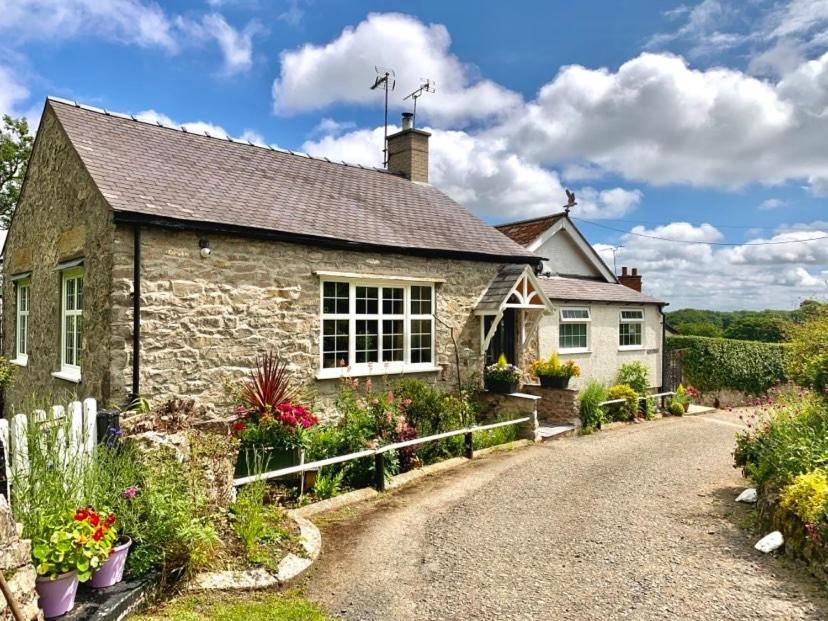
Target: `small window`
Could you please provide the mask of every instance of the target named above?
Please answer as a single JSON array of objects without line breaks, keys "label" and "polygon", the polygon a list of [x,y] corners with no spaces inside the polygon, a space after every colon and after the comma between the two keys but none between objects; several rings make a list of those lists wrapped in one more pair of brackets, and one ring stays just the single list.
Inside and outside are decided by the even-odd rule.
[{"label": "small window", "polygon": [[79,380],[81,371],[81,355],[83,344],[83,268],[78,268],[66,270],[62,273],[62,311],[61,334],[61,374]]},{"label": "small window", "polygon": [[23,365],[27,365],[28,355],[28,347],[30,296],[30,281],[25,280],[16,282],[16,301],[17,305],[16,310],[16,349],[14,362]]},{"label": "small window", "polygon": [[619,331],[619,348],[624,349],[638,349],[643,347],[643,330],[644,312],[640,309],[630,309],[628,310],[621,310],[620,314]]},{"label": "small window", "polygon": [[589,350],[589,322],[591,321],[590,310],[587,308],[562,308],[560,312],[559,335],[559,352],[564,353],[584,352]]}]

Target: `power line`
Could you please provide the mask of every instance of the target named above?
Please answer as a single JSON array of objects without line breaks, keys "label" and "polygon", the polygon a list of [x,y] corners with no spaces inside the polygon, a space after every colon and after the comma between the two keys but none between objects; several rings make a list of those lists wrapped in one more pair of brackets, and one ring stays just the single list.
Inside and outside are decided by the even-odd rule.
[{"label": "power line", "polygon": [[828,239],[828,235],[799,240],[791,240],[779,241],[736,243],[685,240],[670,238],[666,238],[658,236],[638,233],[601,224],[596,222],[580,218],[572,218],[577,221],[590,224],[598,227],[628,235],[674,243],[679,243],[699,245],[724,246],[732,247],[747,246],[760,246],[805,243],[824,239]]}]

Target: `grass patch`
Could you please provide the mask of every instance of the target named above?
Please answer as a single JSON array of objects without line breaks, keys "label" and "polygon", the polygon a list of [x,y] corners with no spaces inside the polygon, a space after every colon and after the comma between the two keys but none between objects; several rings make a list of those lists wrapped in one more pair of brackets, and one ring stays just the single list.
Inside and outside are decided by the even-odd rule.
[{"label": "grass patch", "polygon": [[282,621],[332,621],[330,617],[317,605],[307,600],[297,590],[283,593],[227,592],[187,595],[170,601],[142,614],[128,617],[128,621],[209,621],[269,621],[275,619]]}]

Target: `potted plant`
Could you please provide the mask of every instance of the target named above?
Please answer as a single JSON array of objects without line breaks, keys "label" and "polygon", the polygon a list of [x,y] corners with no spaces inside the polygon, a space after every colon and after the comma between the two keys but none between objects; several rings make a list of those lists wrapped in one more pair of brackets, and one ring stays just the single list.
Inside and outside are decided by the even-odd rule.
[{"label": "potted plant", "polygon": [[103,541],[107,541],[110,545],[109,555],[104,564],[94,571],[91,578],[91,587],[96,588],[105,588],[110,587],[122,581],[127,557],[133,540],[125,535],[118,536],[115,528],[116,518],[115,514],[109,514],[103,522],[104,534]]},{"label": "potted plant", "polygon": [[689,412],[689,407],[692,402],[693,398],[698,398],[700,395],[699,391],[691,386],[686,387],[681,383],[676,390],[676,394],[671,398],[671,404],[677,403],[683,408],[685,412]]},{"label": "potted plant", "polygon": [[572,359],[562,364],[557,353],[552,353],[548,359],[539,359],[533,362],[531,368],[532,375],[538,378],[541,386],[545,387],[563,389],[567,388],[571,378],[580,376],[581,371],[579,366]]},{"label": "potted plant", "polygon": [[497,362],[486,367],[484,373],[484,380],[485,388],[492,392],[500,394],[509,394],[517,391],[520,385],[522,374],[521,370],[514,365],[509,363],[502,353]]},{"label": "potted plant", "polygon": [[100,568],[109,556],[115,536],[115,530],[105,524],[110,517],[102,519],[99,514],[89,508],[81,508],[74,512],[58,514],[48,519],[41,530],[32,539],[32,550],[38,576],[36,584],[40,605],[46,618],[53,618],[64,614],[73,608],[79,582],[88,580],[95,569]]}]

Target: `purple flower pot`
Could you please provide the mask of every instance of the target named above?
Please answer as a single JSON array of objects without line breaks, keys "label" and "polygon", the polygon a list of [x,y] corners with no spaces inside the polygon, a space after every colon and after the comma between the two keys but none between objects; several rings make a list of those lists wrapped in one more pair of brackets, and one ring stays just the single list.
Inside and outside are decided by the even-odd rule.
[{"label": "purple flower pot", "polygon": [[94,588],[104,588],[112,586],[122,581],[123,577],[126,559],[132,542],[131,538],[126,537],[126,541],[120,544],[116,542],[116,544],[106,562],[97,570],[93,572],[90,585]]},{"label": "purple flower pot", "polygon": [[36,588],[39,598],[39,604],[46,618],[53,618],[65,614],[73,608],[78,587],[78,579],[75,570],[55,577],[43,576],[36,578]]}]

